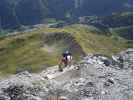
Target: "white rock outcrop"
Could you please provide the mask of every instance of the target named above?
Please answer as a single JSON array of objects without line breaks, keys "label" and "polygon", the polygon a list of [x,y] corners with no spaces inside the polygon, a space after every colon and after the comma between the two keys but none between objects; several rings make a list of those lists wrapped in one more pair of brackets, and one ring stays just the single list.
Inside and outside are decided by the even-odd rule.
[{"label": "white rock outcrop", "polygon": [[133,100],[133,71],[132,73],[133,65],[133,49],[129,49],[129,50],[124,51],[117,55],[115,55],[111,58],[109,58],[103,55],[89,55],[82,60],[78,65],[74,65],[70,67],[64,68],[64,72],[59,72],[58,70],[58,66],[56,66],[49,68],[45,70],[40,73],[32,74],[26,71],[15,75],[10,76],[9,78],[3,79],[0,80],[0,100]]}]

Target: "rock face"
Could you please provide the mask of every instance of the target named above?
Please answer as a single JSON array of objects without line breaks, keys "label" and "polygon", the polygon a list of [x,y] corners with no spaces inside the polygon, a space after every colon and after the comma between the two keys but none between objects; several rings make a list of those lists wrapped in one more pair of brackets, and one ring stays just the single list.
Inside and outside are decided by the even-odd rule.
[{"label": "rock face", "polygon": [[58,66],[53,67],[49,68],[42,72],[37,74],[31,74],[28,72],[23,72],[9,77],[9,78],[0,80],[0,100],[132,100],[133,98],[133,74],[132,70],[133,60],[133,49],[129,49],[129,50],[124,51],[119,54],[114,56],[111,58],[105,57],[107,56],[97,54],[95,55],[89,55],[82,60],[78,65],[74,65],[70,67],[64,68],[64,72],[58,72]]}]

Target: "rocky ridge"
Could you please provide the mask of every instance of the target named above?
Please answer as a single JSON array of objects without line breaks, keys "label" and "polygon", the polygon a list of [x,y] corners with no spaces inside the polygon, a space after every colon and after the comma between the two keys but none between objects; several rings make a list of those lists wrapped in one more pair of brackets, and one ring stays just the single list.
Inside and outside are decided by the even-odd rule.
[{"label": "rocky ridge", "polygon": [[127,50],[122,52],[117,55],[112,56],[112,59],[110,56],[110,58],[100,54],[90,54],[87,56],[83,58],[83,60],[76,65],[72,65],[71,67],[64,68],[64,72],[58,72],[58,66],[56,66],[49,68],[45,70],[40,73],[32,74],[26,71],[15,75],[13,75],[5,79],[1,79],[0,82],[0,100],[132,100],[133,98],[133,71],[132,73],[133,65],[133,49],[129,49]]}]

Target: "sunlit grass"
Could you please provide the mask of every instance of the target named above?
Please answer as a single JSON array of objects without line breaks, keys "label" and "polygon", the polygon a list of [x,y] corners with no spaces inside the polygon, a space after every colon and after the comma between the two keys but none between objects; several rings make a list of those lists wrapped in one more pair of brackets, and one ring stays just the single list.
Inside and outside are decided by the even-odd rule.
[{"label": "sunlit grass", "polygon": [[[15,73],[19,69],[27,69],[32,72],[37,72],[50,66],[57,65],[62,52],[64,49],[69,48],[70,44],[65,41],[71,36],[73,40],[80,45],[84,53],[100,53],[104,54],[109,55],[109,56],[127,48],[128,47],[125,40],[119,41],[105,35],[101,35],[97,34],[100,32],[101,34],[101,31],[91,26],[82,25],[76,24],[77,25],[73,25],[67,26],[63,28],[49,28],[45,26],[35,30],[31,32],[22,33],[15,36],[10,36],[0,40],[0,72],[5,75],[6,74],[10,74]],[[60,33],[60,35],[63,35],[67,38],[62,38],[53,42],[52,41],[50,45],[44,43],[45,39],[44,37],[51,33]],[[75,58],[75,59],[81,56],[80,51],[77,50],[74,54]],[[54,40],[54,38],[51,38],[50,41]]]}]

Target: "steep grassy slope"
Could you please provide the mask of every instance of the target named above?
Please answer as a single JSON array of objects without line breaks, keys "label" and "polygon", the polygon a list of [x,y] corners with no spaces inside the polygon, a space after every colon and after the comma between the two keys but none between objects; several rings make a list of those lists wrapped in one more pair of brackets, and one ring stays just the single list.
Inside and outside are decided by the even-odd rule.
[{"label": "steep grassy slope", "polygon": [[133,40],[133,26],[123,26],[125,27],[114,28],[113,31],[118,35],[124,38],[129,40]]},{"label": "steep grassy slope", "polygon": [[14,73],[21,70],[28,69],[29,71],[36,72],[41,70],[49,66],[50,66],[58,64],[59,59],[62,52],[63,51],[68,48],[72,51],[75,58],[75,59],[79,59],[81,55],[82,56],[88,53],[100,53],[110,55],[118,52],[127,48],[129,46],[128,45],[125,40],[119,40],[109,37],[105,35],[100,35],[97,33],[101,32],[92,27],[83,25],[73,25],[62,28],[49,28],[45,26],[37,29],[33,31],[29,32],[22,33],[15,36],[10,36],[1,38],[0,41],[0,70],[1,74],[9,74]]},{"label": "steep grassy slope", "polygon": [[45,31],[50,32],[71,32],[72,36],[75,37],[76,41],[78,41],[78,42],[82,47],[85,52],[101,53],[110,55],[114,53],[118,52],[122,49],[126,47],[127,45],[125,40],[116,40],[110,37],[105,35],[101,35],[101,31],[99,30],[95,30],[97,29],[91,26],[81,25],[73,25],[71,26],[66,27],[63,29],[48,29],[50,28],[45,29]]}]

